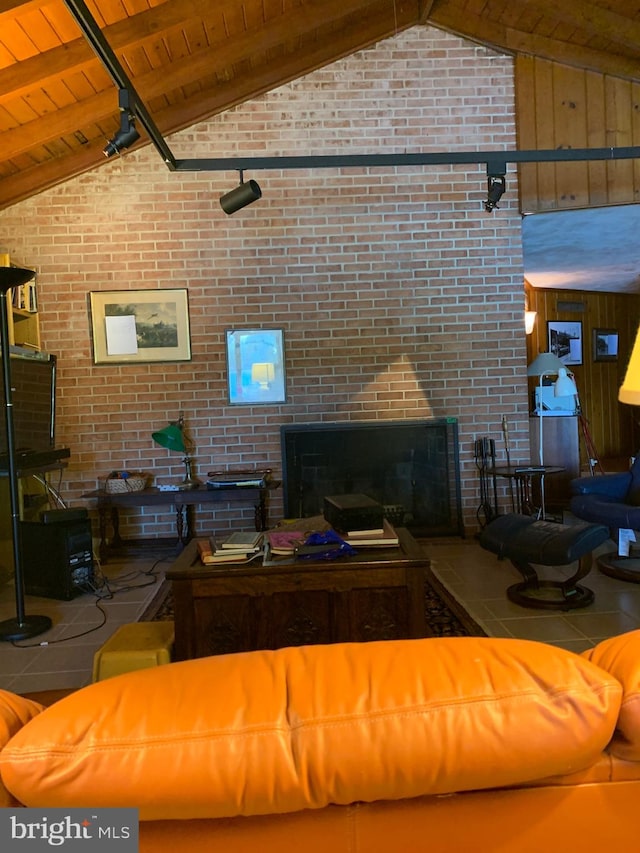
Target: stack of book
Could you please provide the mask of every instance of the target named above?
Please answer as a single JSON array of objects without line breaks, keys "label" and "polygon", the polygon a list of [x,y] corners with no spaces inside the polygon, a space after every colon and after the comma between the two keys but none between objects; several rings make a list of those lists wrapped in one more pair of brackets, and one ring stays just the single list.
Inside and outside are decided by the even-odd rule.
[{"label": "stack of book", "polygon": [[290,556],[294,554],[297,548],[304,544],[306,540],[312,533],[326,531],[331,527],[322,515],[313,517],[287,520],[282,522],[275,528],[267,532],[266,536],[270,554],[277,556]]},{"label": "stack of book", "polygon": [[237,531],[229,536],[225,541],[217,545],[213,537],[197,540],[197,546],[201,562],[205,565],[214,565],[229,562],[246,562],[255,557],[261,550],[263,534],[252,531]]},{"label": "stack of book", "polygon": [[382,527],[373,529],[357,529],[341,534],[344,540],[349,544],[355,547],[391,547],[399,545],[399,539],[395,530],[388,520],[384,517]]}]

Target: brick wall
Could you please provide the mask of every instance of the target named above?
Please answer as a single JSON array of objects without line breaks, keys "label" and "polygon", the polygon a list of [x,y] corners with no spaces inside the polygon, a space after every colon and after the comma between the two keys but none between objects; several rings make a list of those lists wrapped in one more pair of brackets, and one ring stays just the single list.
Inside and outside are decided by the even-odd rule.
[{"label": "brick wall", "polygon": [[[523,279],[516,174],[510,169],[500,210],[484,213],[485,165],[271,172],[244,175],[259,181],[264,198],[230,218],[221,211],[217,198],[237,183],[238,173],[170,173],[150,146],[0,213],[0,240],[15,261],[37,268],[43,346],[59,356],[57,441],[73,451],[60,491],[72,506],[114,467],[145,471],[162,480],[182,478],[180,457],[154,445],[149,434],[183,411],[196,445],[196,473],[202,477],[215,466],[267,463],[280,472],[279,427],[283,423],[452,416],[459,419],[465,523],[473,532],[480,495],[472,445],[476,436],[492,436],[504,459],[500,417],[509,418],[514,460],[529,458]],[[440,151],[515,148],[512,60],[434,29],[418,27],[168,139],[176,157]],[[172,364],[94,365],[87,298],[91,291],[185,286],[189,293],[193,361]],[[285,329],[288,403],[279,405],[238,407],[227,405],[224,329],[261,326]],[[169,534],[173,521],[170,513],[131,512],[121,531],[146,536]],[[215,528],[244,524],[251,510],[220,505]],[[213,525],[208,513],[198,513],[204,531]]]}]

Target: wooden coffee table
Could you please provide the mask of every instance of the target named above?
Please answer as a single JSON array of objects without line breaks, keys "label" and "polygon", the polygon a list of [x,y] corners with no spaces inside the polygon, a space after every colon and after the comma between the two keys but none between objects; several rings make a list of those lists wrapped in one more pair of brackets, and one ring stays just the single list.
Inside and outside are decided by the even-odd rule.
[{"label": "wooden coffee table", "polygon": [[216,654],[308,644],[414,638],[430,635],[425,620],[425,582],[430,562],[407,529],[398,529],[400,547],[360,549],[357,554],[332,560],[275,559],[263,565],[260,559],[247,564],[225,564],[218,566],[203,566],[199,559],[195,540],[190,542],[167,571],[166,577],[172,581],[174,601],[175,639],[174,658],[181,660]]}]

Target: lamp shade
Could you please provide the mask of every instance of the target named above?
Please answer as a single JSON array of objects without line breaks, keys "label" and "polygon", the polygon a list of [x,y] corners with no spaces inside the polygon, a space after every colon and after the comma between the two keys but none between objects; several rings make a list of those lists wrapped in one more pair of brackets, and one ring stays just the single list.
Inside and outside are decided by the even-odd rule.
[{"label": "lamp shade", "polygon": [[251,371],[251,376],[252,382],[258,383],[263,388],[268,389],[270,383],[274,381],[275,377],[275,366],[272,362],[256,363],[258,362],[252,364]]},{"label": "lamp shade", "polygon": [[172,423],[156,432],[152,433],[152,439],[161,446],[168,449],[184,453],[186,449],[183,432],[179,425]]},{"label": "lamp shade", "polygon": [[5,292],[12,288],[22,285],[33,279],[35,275],[35,271],[16,267],[10,267],[0,266],[0,290]]},{"label": "lamp shade", "polygon": [[551,353],[547,352],[540,353],[527,368],[527,376],[559,375],[560,369],[564,369],[564,364],[558,357]]},{"label": "lamp shade", "polygon": [[620,388],[618,398],[620,402],[636,406],[640,405],[640,327],[639,327],[635,342],[622,386]]},{"label": "lamp shade", "polygon": [[532,334],[534,329],[537,313],[536,311],[525,310],[524,318],[525,326],[525,332],[527,335]]},{"label": "lamp shade", "polygon": [[554,394],[556,397],[561,396],[568,396],[577,395],[577,387],[574,379],[569,374],[565,367],[561,367],[558,372],[558,378],[554,384]]}]

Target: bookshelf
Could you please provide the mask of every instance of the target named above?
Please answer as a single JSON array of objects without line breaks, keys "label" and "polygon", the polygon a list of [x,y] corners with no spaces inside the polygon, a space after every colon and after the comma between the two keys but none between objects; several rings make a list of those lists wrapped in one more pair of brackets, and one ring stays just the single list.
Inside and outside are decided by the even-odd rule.
[{"label": "bookshelf", "polygon": [[[41,350],[39,318],[37,307],[37,294],[35,280],[26,284],[8,291],[6,295],[8,310],[8,321],[9,345],[22,347],[26,349]],[[8,253],[0,249],[0,266],[10,266],[10,258]]]}]

